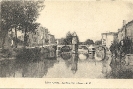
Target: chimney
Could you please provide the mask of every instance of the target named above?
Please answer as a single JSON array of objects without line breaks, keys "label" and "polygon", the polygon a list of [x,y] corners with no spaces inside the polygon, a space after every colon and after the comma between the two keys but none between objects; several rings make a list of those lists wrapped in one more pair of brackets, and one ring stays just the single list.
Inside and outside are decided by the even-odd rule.
[{"label": "chimney", "polygon": [[123,20],[123,27],[126,23],[126,20]]}]

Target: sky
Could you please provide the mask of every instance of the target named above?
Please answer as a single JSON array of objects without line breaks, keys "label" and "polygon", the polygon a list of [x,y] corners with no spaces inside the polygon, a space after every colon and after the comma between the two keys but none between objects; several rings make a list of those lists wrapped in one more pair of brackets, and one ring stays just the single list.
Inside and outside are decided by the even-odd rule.
[{"label": "sky", "polygon": [[101,33],[110,32],[117,32],[119,28],[122,28],[123,24],[123,20],[126,20],[126,23],[132,20],[133,20],[133,1],[123,1],[117,0],[109,1],[96,1],[92,0],[88,1],[87,0],[79,1],[81,0],[77,1],[71,0],[72,1],[66,0],[68,1],[60,1],[62,0],[55,1],[45,0],[44,4],[45,6],[45,7],[40,13],[40,15],[38,19],[37,18],[37,22],[41,23],[42,26],[48,28],[49,32],[54,35],[55,35],[55,38],[61,38],[66,36],[67,31],[74,32],[74,30],[77,34],[79,38],[79,40],[83,42],[84,41],[87,39],[91,39],[95,41],[101,39]]}]

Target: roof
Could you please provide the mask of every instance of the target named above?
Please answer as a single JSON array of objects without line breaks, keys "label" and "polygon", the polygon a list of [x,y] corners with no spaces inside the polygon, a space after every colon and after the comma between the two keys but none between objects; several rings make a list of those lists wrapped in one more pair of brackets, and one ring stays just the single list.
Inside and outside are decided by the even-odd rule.
[{"label": "roof", "polygon": [[132,24],[133,24],[133,20],[129,22],[126,24],[126,26]]},{"label": "roof", "polygon": [[124,30],[124,27],[125,29],[128,25],[133,24],[133,20],[129,22],[123,26],[122,27],[121,29],[118,29],[118,32],[120,32]]}]

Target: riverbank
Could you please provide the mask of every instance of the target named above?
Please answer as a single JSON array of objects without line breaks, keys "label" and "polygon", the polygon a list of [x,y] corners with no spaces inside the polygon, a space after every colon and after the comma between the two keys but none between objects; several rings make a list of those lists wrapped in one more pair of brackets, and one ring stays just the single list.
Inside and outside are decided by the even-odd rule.
[{"label": "riverbank", "polygon": [[121,57],[116,57],[112,55],[111,56],[111,60],[109,65],[111,68],[111,70],[109,74],[108,73],[109,78],[118,79],[133,79],[133,63],[132,59],[133,57],[130,53],[130,57],[129,55],[125,55],[124,57],[120,58]]},{"label": "riverbank", "polygon": [[[133,54],[127,54],[124,56],[120,58],[120,56],[116,57],[113,55],[112,55],[110,51],[106,51],[106,56],[105,58],[108,57],[108,60],[102,60],[103,64],[103,68],[102,70],[104,71],[101,71],[105,74],[106,78],[113,79],[133,79],[133,59],[132,61],[133,57]],[[103,49],[99,48],[101,49],[97,49],[96,52],[97,57],[104,58],[104,57],[105,53],[104,53]]]},{"label": "riverbank", "polygon": [[4,60],[9,59],[7,60],[18,59],[16,58],[21,59],[27,59],[26,61],[28,61],[28,59],[33,59],[39,58],[41,56],[42,57],[43,56],[45,58],[50,58],[48,59],[53,58],[57,57],[56,56],[56,49],[55,49],[51,47],[43,48],[39,48],[35,47],[37,48],[17,48],[3,49],[4,50],[0,49],[0,60]]}]

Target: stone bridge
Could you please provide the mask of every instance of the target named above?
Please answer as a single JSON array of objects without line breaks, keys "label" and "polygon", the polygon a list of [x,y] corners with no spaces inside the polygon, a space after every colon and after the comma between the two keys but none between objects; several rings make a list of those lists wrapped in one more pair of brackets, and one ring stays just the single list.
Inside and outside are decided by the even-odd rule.
[{"label": "stone bridge", "polygon": [[[72,48],[72,45],[57,45],[57,50],[60,50],[62,47],[66,46],[70,46],[68,47]],[[81,47],[87,47],[89,50],[89,46],[87,45],[79,45],[79,49]]]}]

